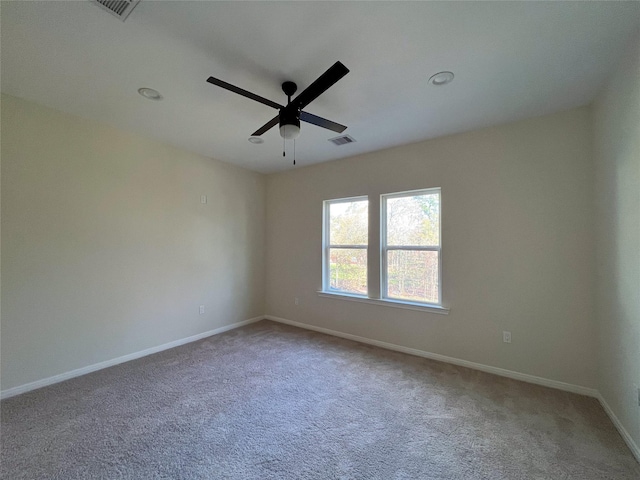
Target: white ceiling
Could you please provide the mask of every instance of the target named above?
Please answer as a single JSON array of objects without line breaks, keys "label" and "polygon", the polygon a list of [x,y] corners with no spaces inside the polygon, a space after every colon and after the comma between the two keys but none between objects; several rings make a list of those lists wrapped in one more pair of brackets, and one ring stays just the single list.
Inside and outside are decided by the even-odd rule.
[{"label": "white ceiling", "polygon": [[[1,91],[67,112],[151,136],[182,148],[264,173],[292,168],[291,158],[282,158],[282,141],[276,127],[264,135],[265,143],[257,146],[246,141],[252,132],[276,115],[277,111],[205,82],[212,75],[282,104],[287,101],[279,86],[285,79],[297,82],[300,91],[339,59],[352,71],[304,110],[344,124],[356,143],[337,147],[326,140],[338,134],[305,123],[296,145],[298,166],[302,166],[589,104],[640,24],[640,2],[276,2],[142,1],[124,24],[87,0],[50,2],[22,1],[1,3]],[[428,76],[441,70],[452,70],[457,77],[445,88],[427,85]],[[166,97],[162,102],[148,101],[137,94],[138,87],[154,87]]]}]

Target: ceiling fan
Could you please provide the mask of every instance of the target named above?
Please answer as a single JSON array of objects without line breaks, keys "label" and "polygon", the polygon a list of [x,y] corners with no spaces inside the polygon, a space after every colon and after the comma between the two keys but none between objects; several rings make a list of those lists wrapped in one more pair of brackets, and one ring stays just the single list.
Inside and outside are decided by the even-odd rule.
[{"label": "ceiling fan", "polygon": [[208,82],[276,109],[279,110],[279,114],[255,131],[251,136],[260,136],[279,123],[280,135],[285,139],[296,139],[300,134],[300,120],[340,133],[348,127],[301,110],[304,108],[348,73],[350,72],[342,63],[338,61],[312,83],[293,100],[290,99],[297,90],[297,86],[294,82],[286,81],[282,84],[282,89],[289,99],[286,106],[282,105],[213,77],[208,78]]}]

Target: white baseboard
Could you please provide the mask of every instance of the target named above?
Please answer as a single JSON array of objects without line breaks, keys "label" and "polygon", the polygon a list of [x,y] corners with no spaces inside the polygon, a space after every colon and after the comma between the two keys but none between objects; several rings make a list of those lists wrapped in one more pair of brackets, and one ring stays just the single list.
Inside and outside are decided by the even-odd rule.
[{"label": "white baseboard", "polygon": [[595,389],[544,378],[469,361],[394,344],[324,328],[298,322],[270,315],[265,315],[266,319],[281,323],[319,332],[387,349],[469,368],[513,379],[592,397],[599,398],[599,392]]},{"label": "white baseboard", "polygon": [[640,449],[631,436],[624,427],[606,401],[603,396],[599,392],[598,398],[605,411],[617,429],[627,445],[638,462],[640,464]]},{"label": "white baseboard", "polygon": [[32,382],[5,390],[0,392],[0,398],[3,399],[11,397],[76,377],[143,357],[205,338],[247,325],[264,319],[264,316],[259,316],[244,321],[238,322],[174,341],[119,357],[94,364],[67,372]]}]

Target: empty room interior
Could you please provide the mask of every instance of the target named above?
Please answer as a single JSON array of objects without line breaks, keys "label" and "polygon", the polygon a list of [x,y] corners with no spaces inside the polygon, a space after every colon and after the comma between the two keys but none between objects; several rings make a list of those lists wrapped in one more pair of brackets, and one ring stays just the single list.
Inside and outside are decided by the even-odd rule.
[{"label": "empty room interior", "polygon": [[13,479],[640,479],[640,2],[403,2],[154,1],[150,0],[2,1],[1,6],[1,171],[0,478]]}]

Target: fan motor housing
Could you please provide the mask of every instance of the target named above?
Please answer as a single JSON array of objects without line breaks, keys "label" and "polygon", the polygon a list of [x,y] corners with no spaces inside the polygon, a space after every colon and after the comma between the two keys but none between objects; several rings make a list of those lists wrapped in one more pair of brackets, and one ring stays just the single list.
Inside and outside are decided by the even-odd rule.
[{"label": "fan motor housing", "polygon": [[280,135],[285,139],[294,139],[298,137],[300,133],[300,109],[295,105],[289,104],[288,106],[283,108],[280,110],[279,119]]},{"label": "fan motor housing", "polygon": [[299,109],[293,106],[288,106],[280,110],[279,121],[279,126],[281,127],[284,125],[294,125],[300,128],[300,113]]}]

